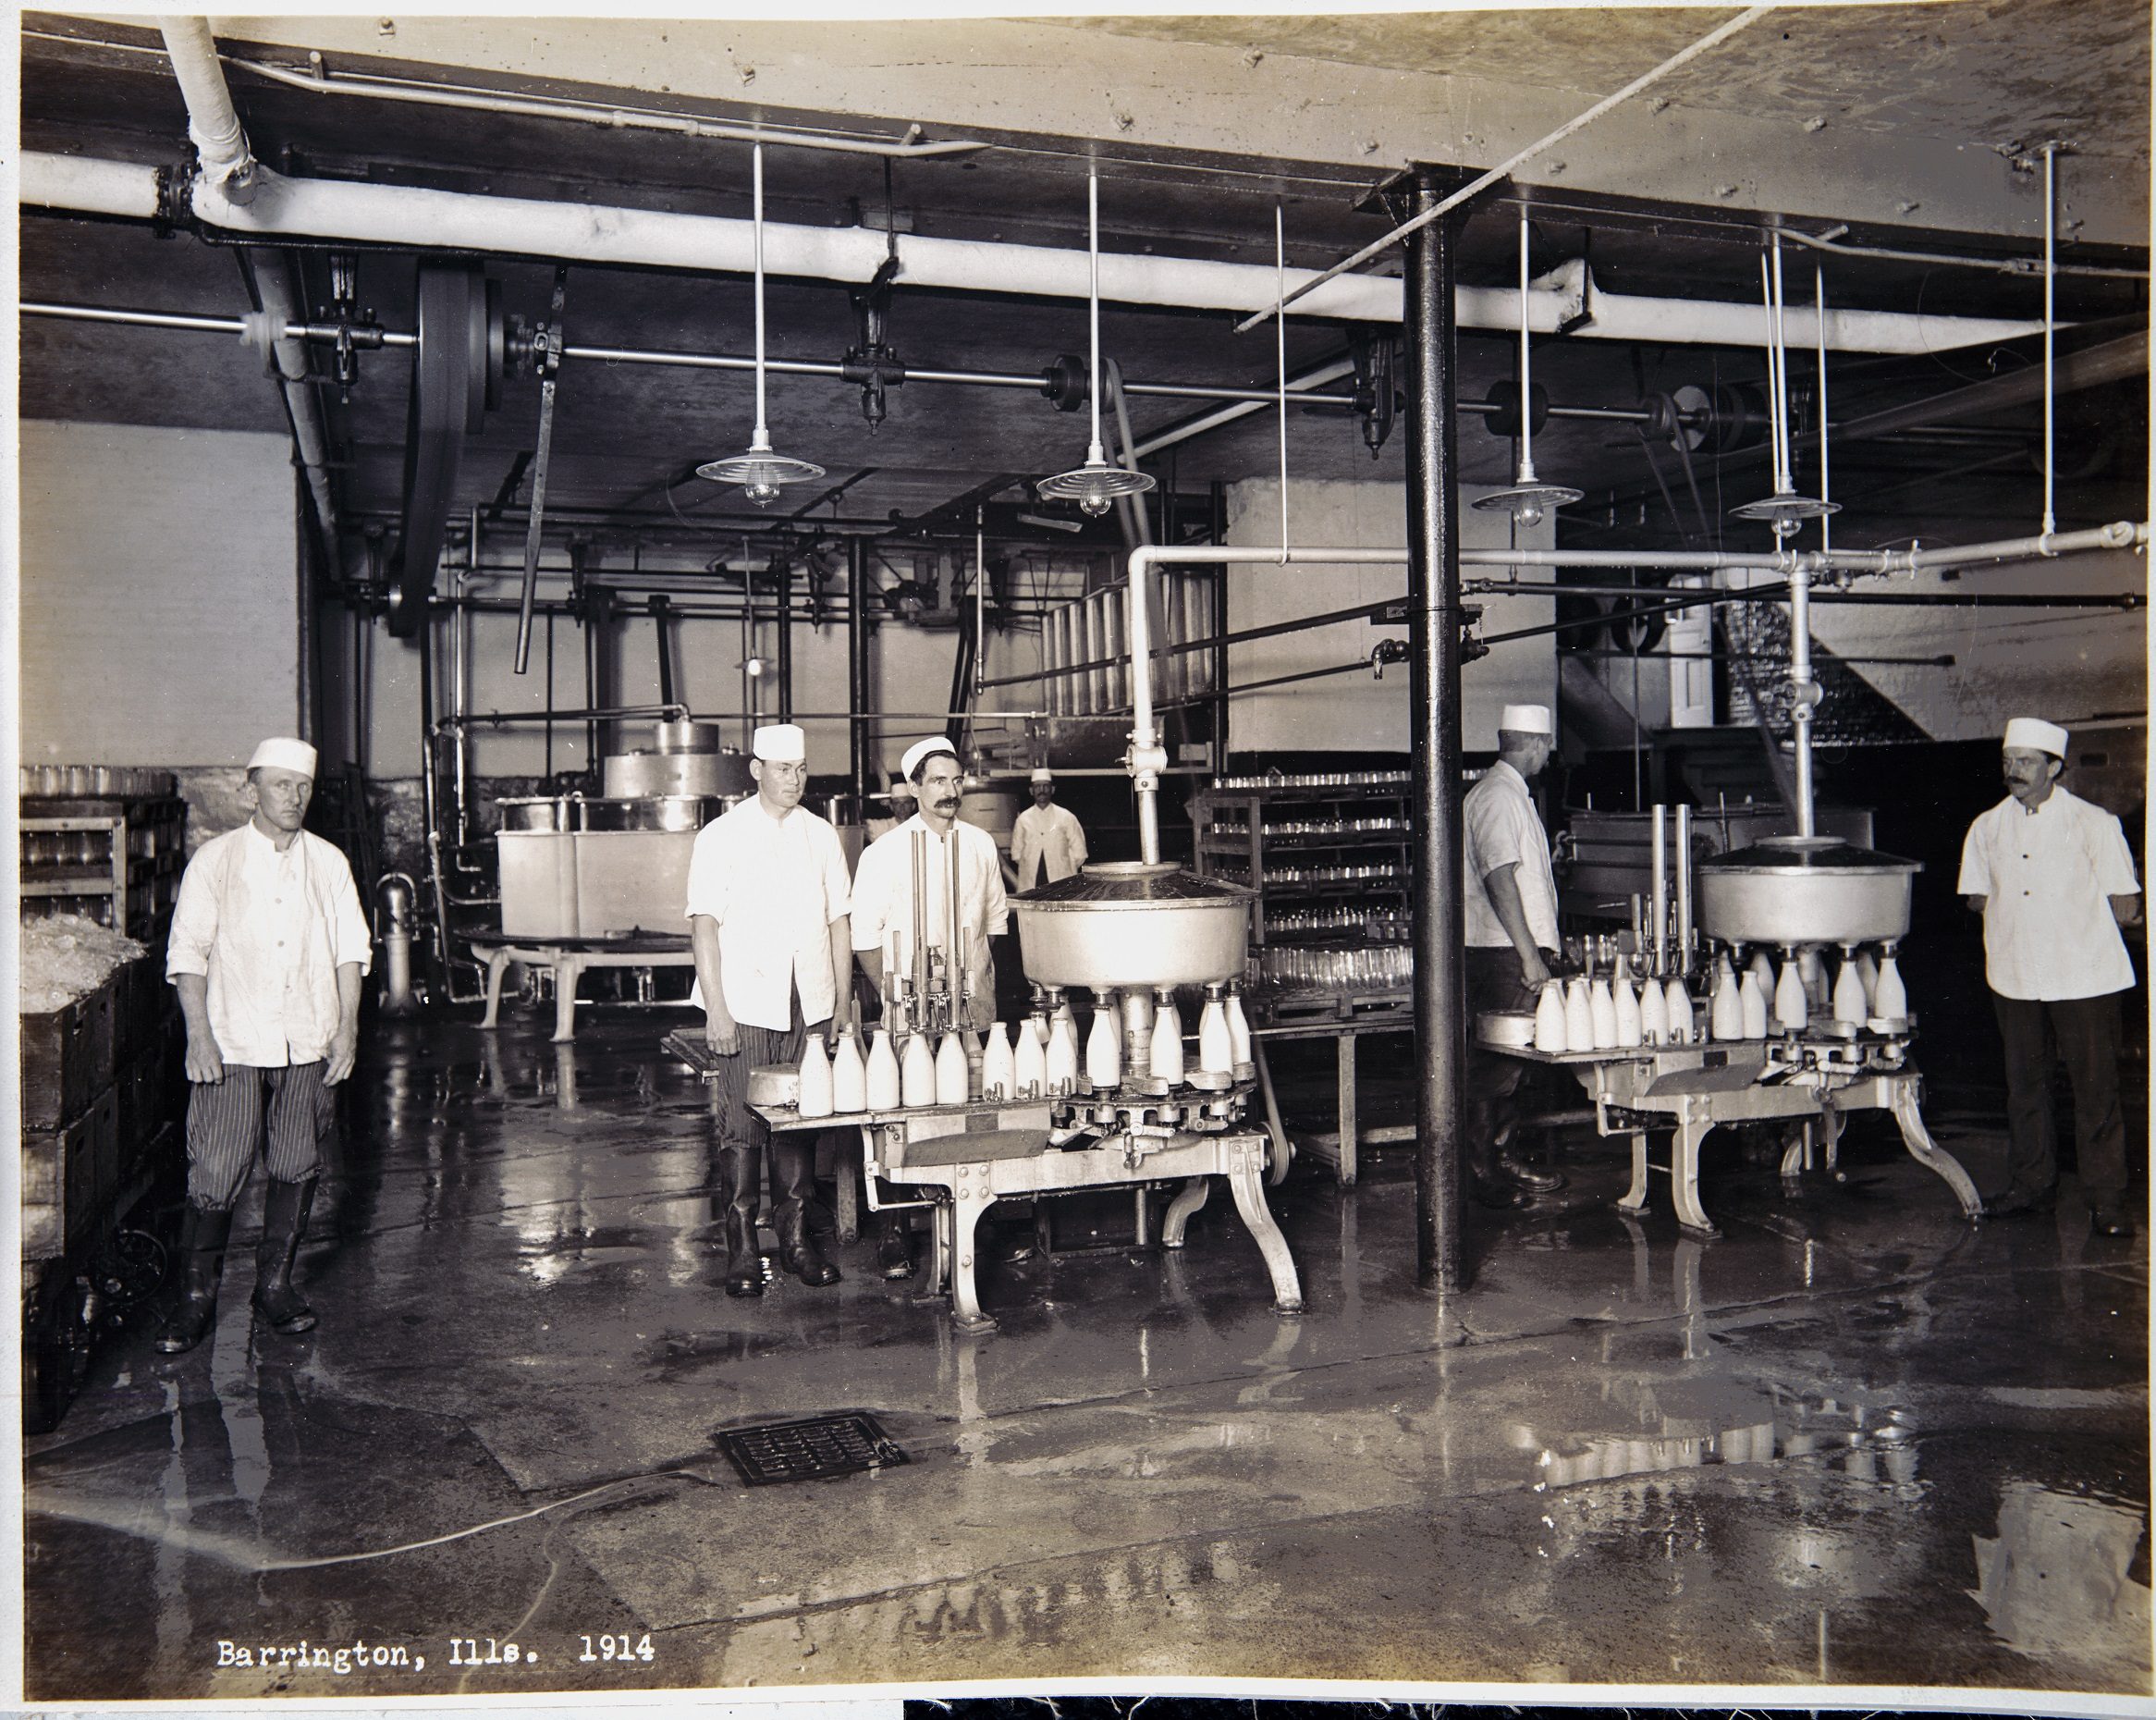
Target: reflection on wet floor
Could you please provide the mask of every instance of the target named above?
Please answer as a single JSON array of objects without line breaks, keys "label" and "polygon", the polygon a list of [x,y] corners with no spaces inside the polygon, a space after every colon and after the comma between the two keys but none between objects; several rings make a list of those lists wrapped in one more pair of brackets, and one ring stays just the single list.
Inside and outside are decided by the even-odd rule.
[{"label": "reflection on wet floor", "polygon": [[[865,1241],[833,1246],[846,1281],[819,1290],[774,1274],[760,1299],[725,1297],[702,1087],[654,1051],[662,1026],[590,1012],[575,1046],[553,1047],[535,1018],[487,1036],[462,1022],[374,1032],[300,1269],[324,1323],[301,1340],[258,1332],[248,1315],[253,1209],[243,1210],[213,1341],[184,1358],[154,1358],[145,1325],[107,1348],[69,1418],[26,1458],[27,1677],[40,1700],[421,1695],[902,1679],[1217,1676],[1948,1685],[2113,1692],[2148,1689],[2146,1251],[2056,1222],[1971,1228],[1928,1172],[1851,1134],[1843,1181],[1790,1187],[1733,1150],[1709,1170],[1720,1242],[1611,1210],[1627,1166],[1589,1141],[1573,1144],[1562,1200],[1470,1227],[1474,1286],[1440,1298],[1415,1288],[1413,1186],[1403,1155],[1375,1155],[1355,1190],[1306,1165],[1271,1196],[1303,1274],[1308,1312],[1280,1317],[1231,1202],[1213,1200],[1179,1253],[1105,1242],[1047,1249],[1023,1209],[983,1224],[982,1291],[1000,1332],[963,1336],[921,1284],[883,1281]],[[746,1491],[715,1448],[719,1430],[853,1407],[874,1414],[911,1459],[876,1474]],[[219,1640],[395,1645],[410,1656],[394,1673],[217,1665]],[[451,1635],[519,1641],[522,1685],[447,1659]],[[582,1634],[632,1629],[654,1640],[652,1663],[579,1659]],[[1999,1145],[1971,1118],[1940,1125],[1983,1182],[1997,1180]]]}]

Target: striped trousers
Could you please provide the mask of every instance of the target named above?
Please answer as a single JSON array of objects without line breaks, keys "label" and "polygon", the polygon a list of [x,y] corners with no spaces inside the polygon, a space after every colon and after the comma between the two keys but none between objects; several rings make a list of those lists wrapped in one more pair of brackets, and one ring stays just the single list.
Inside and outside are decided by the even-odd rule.
[{"label": "striped trousers", "polygon": [[734,1055],[718,1059],[711,1092],[716,1144],[726,1147],[764,1146],[769,1139],[768,1126],[750,1109],[747,1095],[750,1073],[754,1066],[783,1064],[798,1066],[804,1046],[805,1031],[797,990],[791,1000],[790,1026],[783,1032],[737,1022],[738,1050]]},{"label": "striped trousers", "polygon": [[283,1182],[302,1182],[318,1174],[322,1162],[318,1146],[334,1125],[334,1092],[325,1082],[325,1060],[280,1067],[226,1064],[222,1081],[191,1086],[187,1122],[190,1203],[208,1211],[228,1211],[239,1198],[259,1149],[263,1151],[269,1176]]}]

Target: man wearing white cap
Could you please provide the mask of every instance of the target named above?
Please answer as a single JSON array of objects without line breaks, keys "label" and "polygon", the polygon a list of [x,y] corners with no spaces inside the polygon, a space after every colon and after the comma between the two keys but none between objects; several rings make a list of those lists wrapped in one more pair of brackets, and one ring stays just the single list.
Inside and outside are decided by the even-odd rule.
[{"label": "man wearing white cap", "polygon": [[917,799],[913,786],[903,775],[895,773],[889,777],[888,792],[884,797],[889,806],[889,817],[868,817],[865,820],[866,837],[872,842],[898,828],[913,816],[917,808]]},{"label": "man wearing white cap", "polygon": [[2078,1174],[2095,1229],[2106,1235],[2130,1235],[2124,1124],[2116,1073],[2122,1030],[2119,997],[2135,980],[2119,927],[2138,919],[2139,892],[2131,856],[2117,817],[2060,786],[2069,738],[2066,730],[2039,719],[2016,718],[2006,724],[2002,767],[2009,796],[1974,820],[1966,838],[1957,889],[1983,920],[1987,976],[2003,1043],[2009,1136],[2008,1186],[1987,1208],[1994,1217],[2041,1211],[2054,1204],[2057,1170],[2050,1090],[2054,1038],[2072,1087]]},{"label": "man wearing white cap", "polygon": [[729,1296],[760,1296],[764,1283],[754,1228],[767,1145],[779,1192],[772,1217],[783,1268],[812,1287],[835,1284],[840,1273],[821,1254],[809,1230],[809,1202],[814,1191],[815,1136],[797,1132],[774,1136],[748,1104],[749,1075],[757,1064],[799,1064],[807,1030],[840,1026],[851,1019],[850,887],[842,848],[831,824],[800,805],[807,780],[804,731],[784,722],[755,729],[750,768],[758,792],[703,828],[692,852],[686,903],[697,977],[690,1001],[705,1009],[707,1045],[720,1059],[713,1093],[720,1203],[727,1254],[724,1285]]},{"label": "man wearing white cap", "polygon": [[179,1236],[180,1293],[154,1344],[160,1353],[179,1354],[197,1345],[211,1327],[233,1210],[259,1152],[269,1176],[251,1305],[275,1330],[290,1334],[311,1330],[317,1318],[289,1281],[321,1168],[319,1146],[334,1121],[333,1087],[349,1076],[355,1061],[361,979],[371,964],[370,933],[347,859],[336,846],[302,829],[318,759],[312,745],[281,737],[263,742],[249,761],[242,796],[251,814],[241,827],[204,842],[185,869],[167,941],[166,972],[179,997],[187,1036],[185,1068],[191,1087],[187,1124],[188,1201]]},{"label": "man wearing white cap", "polygon": [[[1470,1017],[1486,1011],[1533,1011],[1561,942],[1550,843],[1528,789],[1554,751],[1554,720],[1547,706],[1505,705],[1500,719],[1500,757],[1465,796],[1464,878],[1466,1005]],[[1496,1209],[1518,1206],[1533,1196],[1562,1189],[1562,1175],[1533,1170],[1507,1149],[1516,1118],[1514,1097],[1525,1069],[1521,1061],[1478,1049],[1470,1043],[1464,1073],[1467,1101],[1464,1122],[1472,1194],[1480,1204]]]},{"label": "man wearing white cap", "polygon": [[1024,891],[1042,882],[1056,882],[1076,874],[1089,857],[1082,823],[1067,809],[1055,804],[1056,785],[1052,772],[1045,767],[1033,769],[1029,785],[1034,805],[1015,818],[1010,848],[1019,891]]},{"label": "man wearing white cap", "polygon": [[[986,831],[957,819],[963,795],[962,772],[951,743],[940,734],[916,743],[902,756],[901,769],[919,792],[919,812],[864,850],[856,868],[851,938],[854,953],[873,989],[880,993],[888,958],[900,974],[913,974],[916,934],[923,952],[944,952],[951,942],[951,878],[956,877],[956,925],[969,995],[957,1025],[971,1031],[984,1029],[996,1020],[996,973],[989,940],[1007,930],[1008,906],[998,848]],[[906,1277],[913,1272],[905,1238],[888,1211],[879,1215],[879,1263],[887,1278]],[[923,875],[918,881],[923,925],[915,926],[914,845],[923,843]]]}]

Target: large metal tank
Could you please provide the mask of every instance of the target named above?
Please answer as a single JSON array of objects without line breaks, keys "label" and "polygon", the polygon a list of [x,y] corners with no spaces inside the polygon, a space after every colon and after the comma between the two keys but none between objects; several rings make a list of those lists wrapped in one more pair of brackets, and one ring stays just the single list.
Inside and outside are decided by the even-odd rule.
[{"label": "large metal tank", "polygon": [[733,802],[722,797],[679,796],[624,799],[512,800],[502,802],[503,828],[496,836],[504,936],[548,940],[610,938],[638,932],[686,933],[683,912],[690,859],[697,832]]},{"label": "large metal tank", "polygon": [[1703,933],[1726,941],[1783,945],[1871,942],[1902,938],[1908,930],[1913,878],[1922,863],[1856,847],[1835,836],[1771,836],[1742,849],[1701,860],[1697,869],[1697,917]]},{"label": "large metal tank", "polygon": [[1018,924],[1023,971],[1036,984],[1106,989],[1193,985],[1242,977],[1244,967],[1252,891],[1216,879],[1198,878],[1170,863],[1112,862],[1087,865],[1077,875],[1010,898]]}]

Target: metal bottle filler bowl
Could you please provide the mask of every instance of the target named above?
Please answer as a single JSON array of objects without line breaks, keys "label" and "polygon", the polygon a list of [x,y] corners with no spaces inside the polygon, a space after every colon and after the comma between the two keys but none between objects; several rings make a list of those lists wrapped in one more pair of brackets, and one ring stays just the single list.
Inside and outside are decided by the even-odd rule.
[{"label": "metal bottle filler bowl", "polygon": [[1013,897],[1025,976],[1037,984],[1107,989],[1200,984],[1241,976],[1244,966],[1250,906],[1255,892],[1242,887],[1194,876],[1170,863],[1112,862],[1089,865],[1072,877]]},{"label": "metal bottle filler bowl", "polygon": [[1733,852],[1701,860],[1696,873],[1699,928],[1709,937],[1732,942],[1789,946],[1829,943],[1861,943],[1897,940],[1907,934],[1913,879],[1921,863],[1856,847],[1833,836],[1776,836]]}]

